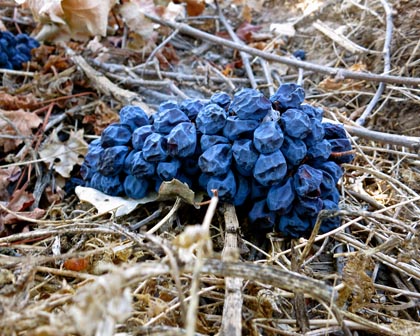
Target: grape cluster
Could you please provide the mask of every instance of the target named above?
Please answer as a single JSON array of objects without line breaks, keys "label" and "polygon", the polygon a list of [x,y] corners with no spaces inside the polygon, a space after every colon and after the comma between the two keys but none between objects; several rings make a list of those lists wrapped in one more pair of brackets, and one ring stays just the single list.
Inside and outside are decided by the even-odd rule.
[{"label": "grape cluster", "polygon": [[[208,100],[188,99],[179,104],[175,102],[162,103],[157,112],[149,118],[141,108],[134,106],[125,106],[120,111],[120,123],[110,125],[103,131],[101,138],[92,142],[81,168],[81,174],[87,185],[110,195],[125,195],[132,198],[141,198],[151,190],[158,190],[162,181],[169,181],[175,178],[186,183],[194,190],[203,189],[212,197],[212,190],[217,189],[220,200],[250,209],[248,218],[251,225],[260,229],[274,229],[290,237],[304,236],[310,233],[321,209],[336,209],[339,201],[337,183],[343,173],[339,164],[352,161],[351,145],[341,124],[322,123],[323,113],[321,109],[303,103],[305,95],[303,88],[293,83],[281,85],[275,94],[269,99],[257,90],[246,88],[240,90],[232,98],[224,92],[216,93]],[[339,218],[332,218],[323,222],[320,231],[325,233],[339,226]]]},{"label": "grape cluster", "polygon": [[39,42],[25,34],[20,34],[14,35],[10,32],[6,31],[0,32],[0,68],[18,70],[22,68],[22,64],[31,60],[31,50],[35,48],[39,47]]}]

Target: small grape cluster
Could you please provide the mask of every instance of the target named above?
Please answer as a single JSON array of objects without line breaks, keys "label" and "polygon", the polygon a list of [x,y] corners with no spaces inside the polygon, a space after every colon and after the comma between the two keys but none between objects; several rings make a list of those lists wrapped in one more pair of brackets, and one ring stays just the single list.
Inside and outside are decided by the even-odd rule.
[{"label": "small grape cluster", "polygon": [[[134,106],[125,106],[120,111],[120,123],[110,125],[103,131],[101,138],[92,142],[81,168],[81,174],[87,186],[100,190],[109,195],[124,195],[136,199],[143,197],[151,190],[158,190],[162,181],[169,181],[175,178],[186,183],[195,190],[204,188],[211,197],[215,188],[221,200],[239,206],[246,206],[249,210],[249,222],[261,229],[275,229],[286,236],[295,237],[306,236],[311,230],[321,209],[337,209],[339,200],[337,184],[343,172],[339,164],[352,161],[351,145],[341,124],[322,123],[323,110],[304,103],[304,91],[301,86],[291,83],[281,85],[276,93],[269,99],[259,91],[247,88],[241,89],[232,98],[224,92],[215,93],[209,100],[188,99],[179,104],[175,102],[162,103],[157,112],[149,118],[141,108]],[[324,220],[320,232],[328,232],[339,225],[338,217]]]},{"label": "small grape cluster", "polygon": [[39,47],[39,42],[25,34],[20,34],[14,35],[10,32],[6,31],[0,32],[0,68],[18,70],[22,69],[22,64],[31,60],[31,50],[35,48]]}]

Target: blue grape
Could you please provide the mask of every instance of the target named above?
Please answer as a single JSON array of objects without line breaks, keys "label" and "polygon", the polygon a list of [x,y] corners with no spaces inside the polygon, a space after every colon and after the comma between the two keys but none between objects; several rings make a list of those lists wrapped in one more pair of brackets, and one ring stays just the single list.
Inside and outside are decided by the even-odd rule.
[{"label": "blue grape", "polygon": [[250,183],[248,179],[239,174],[235,174],[236,176],[236,182],[237,190],[235,195],[233,199],[233,204],[236,206],[240,206],[244,204],[250,194],[251,190],[251,188]]},{"label": "blue grape", "polygon": [[114,176],[120,173],[123,169],[124,165],[124,161],[129,152],[129,148],[125,146],[115,146],[104,149],[99,158],[97,166],[97,171],[103,175],[108,176]]},{"label": "blue grape", "polygon": [[324,139],[325,132],[322,124],[321,121],[311,118],[311,131],[306,137],[304,140],[306,144],[308,147],[316,145],[316,144]]},{"label": "blue grape", "polygon": [[283,127],[284,132],[290,136],[295,138],[304,139],[311,131],[311,125],[310,118],[300,110],[296,109],[289,109],[282,114],[280,120]]},{"label": "blue grape", "polygon": [[325,139],[347,139],[346,132],[343,125],[341,124],[329,123],[327,122],[322,124],[324,128],[325,134]]},{"label": "blue grape", "polygon": [[295,51],[294,50],[293,55],[294,57],[301,60],[305,60],[306,58],[306,53],[303,49],[299,49]]},{"label": "blue grape", "polygon": [[187,122],[182,123],[178,124],[172,129],[167,137],[167,150],[169,155],[173,157],[177,157],[184,158],[188,157],[194,154],[196,148],[197,142],[197,138],[196,129],[193,123]]},{"label": "blue grape", "polygon": [[227,174],[230,169],[231,164],[232,160],[232,153],[231,146],[227,144],[218,144],[213,146],[208,149],[200,156],[198,160],[198,164],[200,168],[203,173],[207,173],[213,175],[222,175]]},{"label": "blue grape", "polygon": [[277,122],[271,121],[267,121],[269,122],[264,122],[259,125],[255,130],[253,138],[255,147],[260,153],[267,154],[271,153],[277,150],[281,147],[283,143],[284,137],[283,133]]},{"label": "blue grape", "polygon": [[306,104],[301,104],[299,108],[302,111],[311,119],[314,119],[320,122],[322,121],[323,115],[323,110],[320,108],[316,107]]},{"label": "blue grape", "polygon": [[284,236],[294,238],[298,238],[304,236],[306,236],[311,226],[311,219],[306,217],[302,219],[294,210],[290,213],[285,215],[280,216],[280,220],[277,228],[279,232],[283,233]]},{"label": "blue grape", "polygon": [[[330,139],[329,142],[331,146],[331,152],[334,153],[338,153],[352,150],[351,142],[347,139]],[[352,154],[346,154],[348,155],[344,155],[336,156],[332,157],[332,160],[340,164],[343,163],[349,163],[354,159],[354,155]]]},{"label": "blue grape", "polygon": [[168,110],[176,109],[180,109],[180,105],[175,101],[166,101],[162,103],[161,103],[158,108],[157,113],[160,114],[161,112],[165,112]]},{"label": "blue grape", "polygon": [[156,132],[164,134],[169,134],[173,127],[180,123],[185,122],[189,122],[189,118],[181,109],[177,108],[171,108],[157,113],[154,120],[153,124]]},{"label": "blue grape", "polygon": [[132,132],[129,126],[115,123],[110,125],[106,127],[102,133],[101,138],[101,144],[104,148],[109,147],[126,145],[130,144]]},{"label": "blue grape", "polygon": [[203,152],[210,148],[211,147],[217,144],[229,144],[229,140],[225,137],[220,135],[213,135],[203,134],[200,140],[201,151]]},{"label": "blue grape", "polygon": [[[339,227],[340,225],[340,217],[336,216],[337,217],[332,217],[324,219],[323,220],[320,227],[319,233],[325,233],[333,230]],[[328,200],[324,200],[323,207],[323,209],[328,210],[338,210],[338,205],[334,201]]]},{"label": "blue grape", "polygon": [[148,190],[149,184],[148,180],[143,178],[138,178],[132,175],[127,175],[124,180],[123,186],[124,188],[125,194],[129,197],[135,199],[140,199],[146,196]]},{"label": "blue grape", "polygon": [[336,185],[336,183],[333,177],[327,172],[323,170],[321,170],[323,175],[323,178],[320,185],[320,189],[322,198],[325,198],[332,194],[337,188]]},{"label": "blue grape", "polygon": [[293,166],[299,165],[305,157],[307,153],[307,148],[305,144],[302,140],[296,138],[292,138],[288,136],[285,136],[284,139],[283,144],[281,148],[281,151],[289,164]]},{"label": "blue grape", "polygon": [[91,179],[93,175],[96,171],[96,167],[92,167],[87,164],[84,161],[80,168],[79,172],[81,177],[86,181]]},{"label": "blue grape", "polygon": [[210,99],[210,103],[216,104],[226,110],[229,107],[231,100],[230,96],[227,93],[223,92],[217,92],[212,95]]},{"label": "blue grape", "polygon": [[313,167],[326,172],[334,179],[334,184],[337,184],[338,180],[342,177],[343,173],[342,169],[338,164],[333,161],[324,161],[316,160],[312,165]]},{"label": "blue grape", "polygon": [[254,203],[252,208],[248,215],[249,220],[251,224],[255,225],[258,229],[263,230],[267,230],[273,228],[276,222],[276,216],[275,212],[270,211],[267,207],[266,200],[262,200]]},{"label": "blue grape", "polygon": [[319,197],[318,197],[299,196],[296,203],[295,208],[296,213],[301,217],[305,216],[309,216],[316,217],[317,215],[321,210],[323,205],[323,200]]},{"label": "blue grape", "polygon": [[240,138],[252,138],[254,130],[258,127],[259,123],[257,120],[247,120],[241,119],[236,116],[231,116],[226,119],[226,123],[223,129],[223,135],[227,138],[232,141],[236,140]]},{"label": "blue grape", "polygon": [[256,180],[261,184],[265,186],[270,186],[275,184],[280,183],[286,174],[287,170],[287,166],[286,161],[282,153],[278,150],[272,153],[268,154],[260,154],[260,155],[255,164],[253,175]]},{"label": "blue grape", "polygon": [[148,117],[143,109],[138,106],[131,105],[127,105],[122,108],[119,113],[120,117],[120,122],[121,124],[129,126],[132,132],[133,132],[138,128],[142,126],[145,126],[150,124]]},{"label": "blue grape", "polygon": [[205,102],[199,99],[185,99],[180,105],[180,109],[187,115],[190,120],[195,120],[197,116],[201,109],[205,106]]},{"label": "blue grape", "polygon": [[309,159],[322,160],[327,161],[331,154],[332,147],[329,141],[325,139],[321,141],[308,148],[307,154]]},{"label": "blue grape", "polygon": [[252,179],[251,182],[251,192],[250,196],[251,200],[259,200],[263,198],[266,199],[269,191],[270,187],[264,186],[259,183],[254,179]]},{"label": "blue grape", "polygon": [[277,91],[274,95],[270,97],[271,102],[272,102],[276,109],[283,111],[287,109],[294,108],[298,108],[303,101],[305,97],[305,93],[302,87],[296,84],[292,83],[285,83],[280,86]]},{"label": "blue grape", "polygon": [[153,125],[147,125],[137,128],[132,134],[132,145],[135,150],[142,150],[145,141],[148,136],[152,134],[155,130]]},{"label": "blue grape", "polygon": [[156,169],[156,173],[161,180],[166,181],[170,181],[175,178],[176,178],[179,173],[181,165],[180,161],[175,159],[169,162],[159,162]]},{"label": "blue grape", "polygon": [[198,166],[198,162],[196,158],[190,157],[182,160],[182,168],[181,168],[184,173],[190,176],[198,175],[196,174],[200,173],[200,169]]},{"label": "blue grape", "polygon": [[148,161],[160,161],[165,160],[168,155],[167,148],[167,141],[165,137],[158,133],[153,133],[147,137],[144,143],[143,149],[142,150],[144,159]]},{"label": "blue grape", "polygon": [[238,172],[244,176],[251,176],[256,162],[259,156],[259,154],[255,148],[252,141],[247,139],[242,139],[234,141],[232,148],[232,152],[235,164],[235,168],[239,171]]},{"label": "blue grape", "polygon": [[135,152],[132,158],[131,173],[131,175],[138,177],[136,178],[152,177],[155,173],[155,169],[156,165],[153,163],[145,160],[142,150],[137,152]]},{"label": "blue grape", "polygon": [[293,186],[293,179],[288,177],[284,183],[275,185],[270,188],[267,195],[267,206],[270,211],[277,211],[281,215],[288,213],[291,209],[293,202],[295,198],[295,194]]},{"label": "blue grape", "polygon": [[207,134],[212,135],[219,133],[224,127],[226,123],[227,114],[225,110],[216,104],[208,104],[199,112],[196,118],[196,122],[197,130],[203,134]]},{"label": "blue grape", "polygon": [[100,158],[104,150],[104,149],[100,144],[98,145],[93,145],[91,142],[88,147],[88,151],[85,157],[84,162],[86,164],[91,167],[96,167],[98,164]]},{"label": "blue grape", "polygon": [[302,164],[298,169],[294,176],[294,187],[297,195],[302,196],[319,195],[320,191],[320,186],[323,176],[322,171],[321,171],[306,164]]},{"label": "blue grape", "polygon": [[229,107],[229,113],[235,113],[240,119],[249,120],[262,120],[267,114],[271,109],[271,104],[270,100],[265,97],[262,93],[257,90],[248,88],[244,88],[239,91],[235,94],[231,103]]},{"label": "blue grape", "polygon": [[134,151],[130,151],[126,157],[123,164],[123,172],[128,175],[131,173],[131,169],[133,157],[136,152]]},{"label": "blue grape", "polygon": [[212,176],[212,175],[204,173],[201,173],[199,177],[198,182],[199,185],[202,189],[207,190],[208,181],[209,181]]},{"label": "blue grape", "polygon": [[104,193],[111,196],[118,196],[122,194],[123,192],[123,188],[122,184],[118,175],[116,176],[104,176],[98,172],[93,175],[91,180],[89,184],[88,185],[92,188],[96,189],[103,192]]},{"label": "blue grape", "polygon": [[218,190],[218,197],[223,201],[232,201],[236,193],[236,184],[235,177],[232,171],[230,169],[225,175],[213,176],[210,177],[207,183],[207,189],[206,187],[207,192],[210,197],[213,195],[212,190]]}]

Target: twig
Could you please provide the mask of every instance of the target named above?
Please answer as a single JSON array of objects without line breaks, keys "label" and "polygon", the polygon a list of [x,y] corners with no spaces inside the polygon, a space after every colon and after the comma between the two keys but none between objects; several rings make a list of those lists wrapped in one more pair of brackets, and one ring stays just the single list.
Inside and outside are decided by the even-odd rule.
[{"label": "twig", "polygon": [[[242,311],[243,297],[241,289],[243,281],[243,278],[226,277],[225,282],[225,297],[223,310],[222,323],[220,334],[227,336],[238,336],[242,335]],[[230,204],[226,204],[224,213],[226,233],[224,247],[222,253],[222,260],[227,261],[232,260],[236,261],[238,258],[238,243],[239,225],[234,206]]]},{"label": "twig", "polygon": [[[380,0],[385,10],[386,16],[386,32],[384,45],[383,49],[384,57],[384,74],[388,74],[391,69],[391,60],[390,51],[392,36],[393,27],[392,16],[392,10],[390,6],[386,0]],[[370,115],[385,89],[385,83],[381,82],[378,86],[378,88],[373,98],[369,103],[365,110],[362,114],[356,121],[359,125],[364,125],[367,119]]]},{"label": "twig", "polygon": [[420,150],[420,137],[416,137],[385,133],[371,130],[361,127],[345,125],[345,129],[352,135],[360,137],[366,139],[395,145],[402,146],[418,151]]},{"label": "twig", "polygon": [[158,230],[166,223],[167,223],[175,213],[177,211],[181,204],[181,198],[177,197],[177,198],[172,208],[168,213],[162,220],[149,230],[147,232],[148,234],[152,234]]},{"label": "twig", "polygon": [[216,209],[218,202],[218,195],[216,190],[212,190],[213,195],[202,224],[203,231],[208,233],[207,239],[203,238],[199,240],[197,248],[197,257],[193,267],[191,287],[190,292],[191,300],[187,310],[186,331],[186,336],[195,336],[197,315],[197,311],[199,300],[199,295],[198,295],[200,280],[200,275],[204,262],[206,246],[209,242],[210,238],[210,225]]},{"label": "twig", "polygon": [[[240,51],[240,55],[245,69],[247,74],[252,88],[256,89],[257,88],[257,84],[250,64],[249,58],[250,58],[248,54],[242,51]],[[216,3],[217,9],[220,21],[222,22],[229,34],[229,35],[234,42],[240,45],[244,45],[242,41],[240,40],[223,14],[221,9],[217,2]]]},{"label": "twig", "polygon": [[254,56],[261,57],[268,60],[299,68],[300,67],[304,69],[336,76],[340,78],[347,78],[377,82],[401,84],[416,86],[420,85],[420,78],[416,77],[414,78],[398,76],[384,75],[352,71],[344,69],[312,64],[312,63],[304,61],[299,61],[291,58],[268,53],[245,45],[241,45],[232,41],[212,35],[183,23],[170,22],[148,14],[143,14],[148,18],[154,22],[177,29],[182,33],[202,39],[210,41],[216,44],[222,45],[245,52]]},{"label": "twig", "polygon": [[172,39],[177,35],[179,31],[177,30],[175,30],[163,41],[154,49],[145,62],[146,67],[147,65],[164,46],[169,43],[171,39]]}]

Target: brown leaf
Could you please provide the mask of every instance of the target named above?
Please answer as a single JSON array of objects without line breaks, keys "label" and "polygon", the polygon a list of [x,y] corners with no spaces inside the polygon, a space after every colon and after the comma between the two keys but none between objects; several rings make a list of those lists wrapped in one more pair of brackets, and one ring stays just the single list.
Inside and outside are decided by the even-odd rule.
[{"label": "brown leaf", "polygon": [[17,216],[26,217],[24,218],[31,219],[39,219],[43,217],[45,213],[45,210],[39,208],[35,208],[34,210],[26,212],[25,211],[21,212],[17,212],[14,214],[18,215],[16,216],[13,214],[8,213],[4,216],[0,216],[0,224],[9,225],[14,224],[21,223],[25,222],[25,220],[17,217]]},{"label": "brown leaf", "polygon": [[25,191],[20,189],[21,190],[16,190],[13,194],[7,206],[8,209],[14,212],[16,212],[23,211],[27,209],[32,205],[35,200],[34,196]]},{"label": "brown leaf", "polygon": [[256,26],[251,24],[247,22],[244,22],[237,28],[236,33],[239,38],[247,43],[252,42],[253,38],[253,33],[258,31],[261,30],[261,26]]},{"label": "brown leaf", "polygon": [[119,8],[119,12],[122,17],[131,31],[132,31],[139,35],[146,40],[152,37],[154,30],[154,23],[150,20],[145,17],[143,13],[155,14],[155,5],[153,0],[133,0],[126,2]]},{"label": "brown leaf", "polygon": [[87,153],[87,144],[83,138],[84,131],[82,129],[76,132],[72,131],[70,133],[69,140],[62,142],[57,135],[58,132],[56,128],[48,139],[46,143],[44,143],[39,153],[40,157],[47,163],[49,164],[49,168],[53,167],[55,171],[65,178],[69,178],[74,165],[83,163],[85,154]]},{"label": "brown leaf", "polygon": [[[37,115],[30,112],[26,112],[21,109],[16,111],[8,111],[0,110],[0,129],[2,130],[2,134],[5,135],[16,136],[16,138],[9,139],[7,138],[0,138],[0,147],[4,147],[4,152],[8,152],[13,150],[23,142],[23,139],[20,137],[28,137],[32,136],[32,129],[37,127],[43,122]],[[16,135],[16,129],[19,132]]]},{"label": "brown leaf", "polygon": [[0,201],[8,201],[10,196],[7,190],[7,186],[8,187],[10,183],[15,181],[19,178],[21,173],[21,169],[19,167],[15,166],[15,167],[4,168],[0,169]]},{"label": "brown leaf", "polygon": [[206,5],[204,0],[179,0],[177,1],[172,1],[176,4],[183,3],[187,4],[186,5],[187,14],[190,16],[197,16],[202,14],[204,10]]},{"label": "brown leaf", "polygon": [[64,261],[63,266],[65,269],[73,271],[78,272],[86,270],[89,265],[89,259],[87,258],[71,258]]},{"label": "brown leaf", "polygon": [[82,121],[84,124],[88,124],[93,126],[96,135],[100,135],[107,126],[111,124],[119,121],[119,115],[112,109],[106,104],[102,102],[98,102],[100,103],[96,106],[93,114],[85,115]]},{"label": "brown leaf", "polygon": [[68,40],[71,38],[78,40],[85,40],[92,36],[99,35],[106,36],[106,32],[109,12],[115,2],[114,0],[57,0],[53,1],[49,0],[25,0],[19,1],[31,9],[34,19],[41,23],[42,27],[36,38],[43,40]]},{"label": "brown leaf", "polygon": [[30,110],[38,108],[40,104],[33,94],[30,93],[25,95],[11,95],[4,92],[0,92],[0,108],[6,110],[17,110],[21,109]]}]

